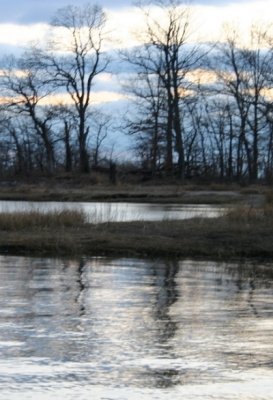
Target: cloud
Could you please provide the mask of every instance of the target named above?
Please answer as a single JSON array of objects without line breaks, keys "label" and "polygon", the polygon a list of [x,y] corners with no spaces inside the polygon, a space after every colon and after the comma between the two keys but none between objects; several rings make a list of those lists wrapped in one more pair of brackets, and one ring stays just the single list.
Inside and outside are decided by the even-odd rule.
[{"label": "cloud", "polygon": [[48,26],[45,24],[21,25],[14,24],[8,23],[10,24],[0,24],[0,43],[5,44],[12,46],[23,46],[37,40],[42,40],[48,30]]},{"label": "cloud", "polygon": [[[65,0],[58,0],[58,2],[55,0],[48,0],[44,1],[38,0],[27,0],[21,1],[15,0],[3,1],[5,0],[0,0],[1,6],[0,23],[8,23],[10,22],[22,24],[34,23],[43,22],[48,22],[56,12],[58,9],[74,3],[73,1]],[[103,7],[113,9],[118,9],[122,7],[128,7],[132,4],[130,0],[115,0],[114,2],[111,0],[102,0],[98,3]],[[82,5],[86,4],[86,0],[77,0],[77,5]]]},{"label": "cloud", "polygon": [[192,4],[197,5],[214,6],[221,7],[226,5],[235,4],[242,4],[251,2],[248,0],[210,0],[197,0]]},{"label": "cloud", "polygon": [[[44,1],[38,0],[26,0],[22,1],[14,0],[0,0],[1,6],[0,23],[15,23],[24,24],[45,22],[49,22],[58,9],[74,3],[72,0],[48,0]],[[237,5],[242,5],[246,6],[251,0],[193,0],[192,5],[214,6],[215,7],[220,8],[224,6]],[[98,3],[103,7],[107,9],[116,11],[125,8],[131,8],[133,4],[133,0],[100,0]],[[77,0],[76,4],[80,6],[86,4],[87,0]],[[253,0],[252,3],[263,3],[263,1],[257,1]]]},{"label": "cloud", "polygon": [[[6,1],[0,0],[1,6],[0,23],[10,23],[10,22],[22,24],[36,23],[43,22],[47,22],[51,20],[52,16],[56,13],[58,9],[74,3],[72,0],[51,0],[42,1],[40,0],[23,0],[25,1],[12,0]],[[129,0],[100,0],[99,4],[104,8],[115,11],[124,8],[128,8],[132,7],[133,1]],[[192,4],[209,5],[220,6],[231,3],[233,2],[229,0],[197,0]],[[86,4],[86,0],[77,0],[77,5],[82,5]],[[235,4],[244,3],[250,0],[237,0]]]},{"label": "cloud", "polygon": [[[30,42],[41,40],[45,37],[51,16],[57,11],[55,9],[69,4],[70,0],[58,0],[57,5],[55,0],[49,0],[42,2],[39,0],[27,0],[19,2],[18,0],[10,0],[1,5],[0,24],[0,54],[13,53],[19,54],[24,46],[28,46]],[[264,0],[254,1],[248,0],[193,0],[192,4],[193,10],[193,21],[191,28],[193,34],[190,41],[211,41],[219,38],[223,23],[232,21],[236,27],[236,25],[240,27],[243,32],[247,33],[251,22],[256,21],[265,21],[272,17],[273,13],[273,4],[272,0]],[[143,31],[143,20],[137,10],[131,6],[131,0],[118,0],[114,2],[114,7],[112,0],[101,0],[100,5],[107,7],[108,21],[107,29],[111,40],[108,42],[104,42],[105,50],[110,51],[114,48],[121,47],[130,47],[138,45],[134,33]],[[78,0],[77,5],[85,4],[87,0]],[[116,69],[119,71],[120,66]]]}]

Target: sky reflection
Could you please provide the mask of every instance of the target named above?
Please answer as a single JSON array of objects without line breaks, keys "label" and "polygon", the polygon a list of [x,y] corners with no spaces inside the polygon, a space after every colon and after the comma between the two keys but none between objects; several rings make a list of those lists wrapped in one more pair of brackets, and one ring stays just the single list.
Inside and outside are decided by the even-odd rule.
[{"label": "sky reflection", "polygon": [[222,399],[230,399],[239,393],[240,399],[269,399],[273,390],[272,349],[273,312],[271,302],[273,291],[271,265],[229,264],[208,262],[117,259],[106,259],[102,258],[75,260],[31,259],[18,257],[0,257],[0,369],[0,399],[27,399],[31,392],[38,399],[57,398],[69,399],[77,393],[78,398],[87,399],[91,392],[95,399],[105,398],[114,399],[161,399],[173,398],[204,399],[218,396]]}]

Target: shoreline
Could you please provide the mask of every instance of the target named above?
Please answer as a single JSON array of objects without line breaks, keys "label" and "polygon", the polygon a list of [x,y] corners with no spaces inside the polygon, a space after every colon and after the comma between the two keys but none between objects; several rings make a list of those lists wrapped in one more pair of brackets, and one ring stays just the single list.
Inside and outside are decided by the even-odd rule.
[{"label": "shoreline", "polygon": [[47,256],[61,257],[72,256],[111,256],[155,258],[159,257],[182,258],[196,258],[224,260],[247,258],[273,259],[273,248],[272,244],[273,232],[273,225],[264,223],[258,224],[254,222],[241,225],[236,222],[227,221],[225,217],[212,219],[196,218],[190,220],[174,221],[147,222],[141,221],[135,222],[103,223],[97,225],[87,224],[78,227],[26,228],[14,230],[6,230],[0,229],[0,254],[4,255]]},{"label": "shoreline", "polygon": [[87,222],[85,215],[75,211],[66,211],[61,215],[45,213],[41,220],[41,213],[0,213],[0,255],[51,256],[55,257],[78,256],[160,257],[181,258],[195,258],[223,260],[247,258],[273,259],[273,199],[272,192],[263,190],[259,187],[237,190],[214,190],[198,187],[192,188],[172,185],[159,187],[155,186],[106,187],[98,186],[75,188],[33,186],[15,187],[14,189],[0,187],[0,198],[7,200],[10,195],[12,200],[47,201],[91,201],[138,202],[155,203],[190,204],[195,205],[202,204],[227,206],[227,215],[216,218],[195,218],[183,220],[112,222],[92,224]]},{"label": "shoreline", "polygon": [[119,185],[115,186],[85,185],[52,185],[48,182],[45,184],[20,184],[12,186],[0,186],[0,201],[34,201],[41,202],[45,201],[60,202],[101,202],[155,203],[164,204],[168,203],[173,204],[191,204],[195,205],[202,204],[216,205],[245,204],[259,205],[263,202],[266,194],[269,189],[260,186],[241,188],[217,185],[212,186],[184,185]]}]

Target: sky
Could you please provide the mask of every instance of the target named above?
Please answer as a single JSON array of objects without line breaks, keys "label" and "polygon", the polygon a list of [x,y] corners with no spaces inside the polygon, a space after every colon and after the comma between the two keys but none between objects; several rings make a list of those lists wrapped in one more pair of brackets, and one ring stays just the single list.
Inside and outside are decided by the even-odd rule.
[{"label": "sky", "polygon": [[[0,23],[20,23],[25,24],[41,22],[47,22],[54,13],[56,9],[67,5],[73,3],[73,2],[65,0],[12,0],[0,0]],[[200,5],[222,7],[234,3],[239,4],[239,3],[243,4],[247,7],[249,0],[239,0],[235,1],[229,0],[196,0],[193,4]],[[106,8],[116,10],[123,8],[130,8],[133,2],[129,0],[99,0],[97,3]],[[85,4],[87,0],[78,0],[73,4]],[[256,3],[261,3],[261,0],[256,0]]]},{"label": "sky", "polygon": [[[4,59],[7,54],[19,55],[26,46],[43,38],[48,28],[48,24],[58,9],[70,4],[78,5],[84,5],[88,0],[41,0],[0,0],[0,59]],[[193,22],[197,40],[205,41],[218,39],[221,35],[223,23],[232,23],[239,26],[243,36],[252,22],[260,22],[264,23],[273,22],[273,0],[188,0],[193,9]],[[130,47],[135,44],[132,31],[137,30],[139,21],[137,12],[132,0],[101,0],[96,2],[90,1],[91,4],[97,3],[107,10],[108,22],[113,35],[123,39],[123,45]],[[125,102],[118,81],[118,77],[106,73],[98,78],[94,96],[94,103],[99,104],[106,103],[111,105],[112,109],[125,110],[117,105]]]},{"label": "sky", "polygon": [[[32,43],[43,39],[48,29],[48,24],[58,9],[74,2],[70,0],[0,0],[0,60],[11,54],[18,55]],[[212,41],[218,39],[223,31],[223,22],[232,23],[240,27],[242,38],[252,22],[273,22],[273,0],[185,0],[185,4],[190,4],[193,10],[192,21],[193,41]],[[106,10],[109,30],[112,38],[119,38],[119,43],[115,44],[113,39],[109,47],[117,47],[121,45],[129,47],[136,44],[133,34],[139,28],[140,20],[137,10],[133,5],[135,0],[101,0],[96,2]],[[105,74],[99,82],[101,93],[96,95],[97,102],[104,98],[107,102],[111,97],[107,90],[113,91],[113,101],[122,101],[118,93],[118,85],[116,80]],[[75,5],[84,5],[89,0],[74,0]]]},{"label": "sky", "polygon": [[[63,0],[0,0],[0,24],[5,23],[23,24],[44,23],[48,22],[57,9],[73,3],[77,5],[86,4],[87,0],[79,0],[75,1]],[[194,6],[209,7],[215,8],[223,12],[227,16],[227,11],[237,6],[244,12],[239,18],[245,18],[247,14],[252,14],[252,9],[259,9],[263,14],[262,9],[264,9],[264,14],[267,14],[273,10],[273,0],[191,0],[185,2]],[[131,8],[134,1],[128,0],[101,0],[90,3],[96,3],[107,9],[115,11]]]},{"label": "sky", "polygon": [[[9,52],[16,52],[22,46],[33,40],[41,38],[46,30],[46,26],[58,9],[69,4],[73,4],[73,0],[0,0],[0,55]],[[273,0],[189,0],[185,2],[192,5],[194,10],[194,19],[200,35],[204,40],[213,38],[218,35],[224,21],[236,21],[242,28],[254,20],[263,20],[271,17],[273,22]],[[132,6],[133,0],[101,0],[96,2],[108,11],[108,19],[111,26],[115,30],[121,32],[121,36],[128,38],[127,32],[137,23],[137,18],[136,9]],[[86,4],[86,0],[74,0],[74,4],[79,5]]]}]

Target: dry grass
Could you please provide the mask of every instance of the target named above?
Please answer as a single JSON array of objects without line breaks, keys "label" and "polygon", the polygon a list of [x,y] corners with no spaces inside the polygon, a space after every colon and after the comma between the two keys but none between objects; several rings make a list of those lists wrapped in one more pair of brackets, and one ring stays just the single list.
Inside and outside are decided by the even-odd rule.
[{"label": "dry grass", "polygon": [[228,259],[242,257],[252,257],[273,258],[272,240],[273,236],[273,205],[267,204],[263,207],[240,206],[228,211],[223,217],[213,219],[203,218],[196,218],[178,221],[167,220],[154,222],[141,221],[133,222],[113,222],[94,224],[88,223],[83,212],[66,210],[43,213],[38,212],[7,214],[0,214],[0,252],[7,254],[16,254],[65,256],[102,255],[166,257],[199,257]]},{"label": "dry grass", "polygon": [[86,217],[81,210],[65,210],[57,210],[46,212],[37,211],[6,213],[0,213],[0,229],[3,231],[13,231],[24,230],[28,229],[33,230],[38,229],[36,230],[47,229],[57,229],[71,227],[77,227],[82,225],[86,222]]},{"label": "dry grass", "polygon": [[233,224],[238,224],[242,225],[249,224],[253,225],[254,224],[263,224],[268,225],[273,223],[273,204],[266,203],[263,207],[254,207],[250,205],[245,206],[241,206],[235,207],[227,211],[225,216],[228,221]]},{"label": "dry grass", "polygon": [[88,180],[83,183],[79,178],[79,181],[74,180],[68,184],[65,180],[57,181],[44,181],[34,184],[28,183],[19,183],[14,186],[0,186],[0,199],[5,200],[55,201],[114,201],[164,203],[199,204],[228,204],[241,202],[244,203],[248,201],[248,197],[258,196],[263,197],[263,191],[259,189],[245,193],[236,185],[221,185],[213,184],[209,185],[173,184],[156,185],[151,183],[147,184],[118,184],[114,186],[102,184],[93,185]]},{"label": "dry grass", "polygon": [[85,224],[79,227],[37,229],[37,227],[19,231],[0,231],[0,249],[1,253],[16,254],[66,256],[79,255],[100,256],[107,255],[112,256],[117,255],[121,256],[180,257],[200,257],[229,259],[240,257],[252,257],[273,258],[272,240],[273,234],[272,224],[244,224],[232,222],[225,218],[218,218],[212,224],[210,220],[198,219],[183,221],[145,222],[141,221],[129,223],[111,223],[95,225]]},{"label": "dry grass", "polygon": [[273,205],[273,190],[268,190],[265,194],[265,204],[269,205]]}]

